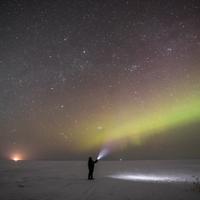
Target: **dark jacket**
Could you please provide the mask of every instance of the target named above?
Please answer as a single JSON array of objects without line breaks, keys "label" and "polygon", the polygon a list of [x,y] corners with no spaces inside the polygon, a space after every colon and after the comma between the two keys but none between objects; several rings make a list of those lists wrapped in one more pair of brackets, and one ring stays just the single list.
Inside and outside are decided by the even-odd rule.
[{"label": "dark jacket", "polygon": [[90,157],[88,161],[88,166],[89,170],[93,170],[94,168],[95,163],[99,162],[98,161],[98,160],[93,161],[91,157]]}]

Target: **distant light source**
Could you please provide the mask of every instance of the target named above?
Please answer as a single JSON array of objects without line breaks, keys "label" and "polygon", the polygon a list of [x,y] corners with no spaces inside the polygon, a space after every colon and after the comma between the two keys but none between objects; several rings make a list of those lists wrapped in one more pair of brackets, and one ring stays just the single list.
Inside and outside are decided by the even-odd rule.
[{"label": "distant light source", "polygon": [[14,157],[13,160],[14,161],[16,162],[20,160],[18,157]]},{"label": "distant light source", "polygon": [[19,160],[23,160],[22,159],[21,155],[15,155],[11,157],[11,161],[12,160],[16,162],[21,161]]}]

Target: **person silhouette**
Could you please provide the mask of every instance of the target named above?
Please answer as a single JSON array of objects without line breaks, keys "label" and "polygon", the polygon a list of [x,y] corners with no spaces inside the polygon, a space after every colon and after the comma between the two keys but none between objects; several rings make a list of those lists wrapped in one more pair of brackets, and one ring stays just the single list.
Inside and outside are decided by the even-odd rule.
[{"label": "person silhouette", "polygon": [[89,171],[88,176],[88,180],[93,180],[94,179],[93,176],[94,168],[95,164],[99,161],[97,160],[93,161],[92,157],[89,157],[88,162],[88,167]]}]

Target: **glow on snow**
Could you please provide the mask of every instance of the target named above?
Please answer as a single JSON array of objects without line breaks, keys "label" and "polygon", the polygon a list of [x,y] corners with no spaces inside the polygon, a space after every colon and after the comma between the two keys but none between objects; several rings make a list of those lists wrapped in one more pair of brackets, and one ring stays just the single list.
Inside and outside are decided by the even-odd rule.
[{"label": "glow on snow", "polygon": [[146,174],[116,174],[118,175],[113,175],[109,176],[110,178],[126,180],[130,181],[134,181],[149,182],[182,182],[186,181],[186,178],[179,176],[163,175]]}]

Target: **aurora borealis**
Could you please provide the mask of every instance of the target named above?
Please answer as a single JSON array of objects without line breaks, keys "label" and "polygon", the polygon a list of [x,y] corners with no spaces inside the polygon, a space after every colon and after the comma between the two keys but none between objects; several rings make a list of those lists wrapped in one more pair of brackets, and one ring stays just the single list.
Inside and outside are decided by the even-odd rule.
[{"label": "aurora borealis", "polygon": [[0,2],[0,86],[1,90],[0,101],[0,158],[9,158],[18,153],[25,159],[86,159],[88,154],[97,155],[102,147],[109,145],[114,152],[107,158],[114,159],[124,158],[129,159],[160,159],[199,158],[200,130],[200,2],[196,0],[186,1],[128,1],[45,1],[36,1],[10,0]]},{"label": "aurora borealis", "polygon": [[86,148],[89,147],[101,144],[102,145],[108,143],[116,141],[114,140],[129,139],[136,145],[141,145],[142,139],[148,137],[148,135],[160,133],[164,132],[165,130],[169,130],[174,127],[180,127],[183,125],[187,125],[194,122],[199,122],[200,118],[200,112],[198,108],[200,105],[198,98],[193,101],[184,102],[180,105],[170,105],[164,109],[161,109],[161,113],[155,111],[157,109],[151,110],[150,114],[146,113],[142,116],[136,117],[138,116],[134,116],[134,111],[132,114],[133,117],[127,117],[129,118],[118,123],[116,122],[112,122],[112,126],[105,126],[110,128],[105,131],[98,136],[94,137],[94,141],[92,142],[88,139],[91,138],[92,132],[88,135],[88,138],[84,135],[81,141],[86,141]]}]

